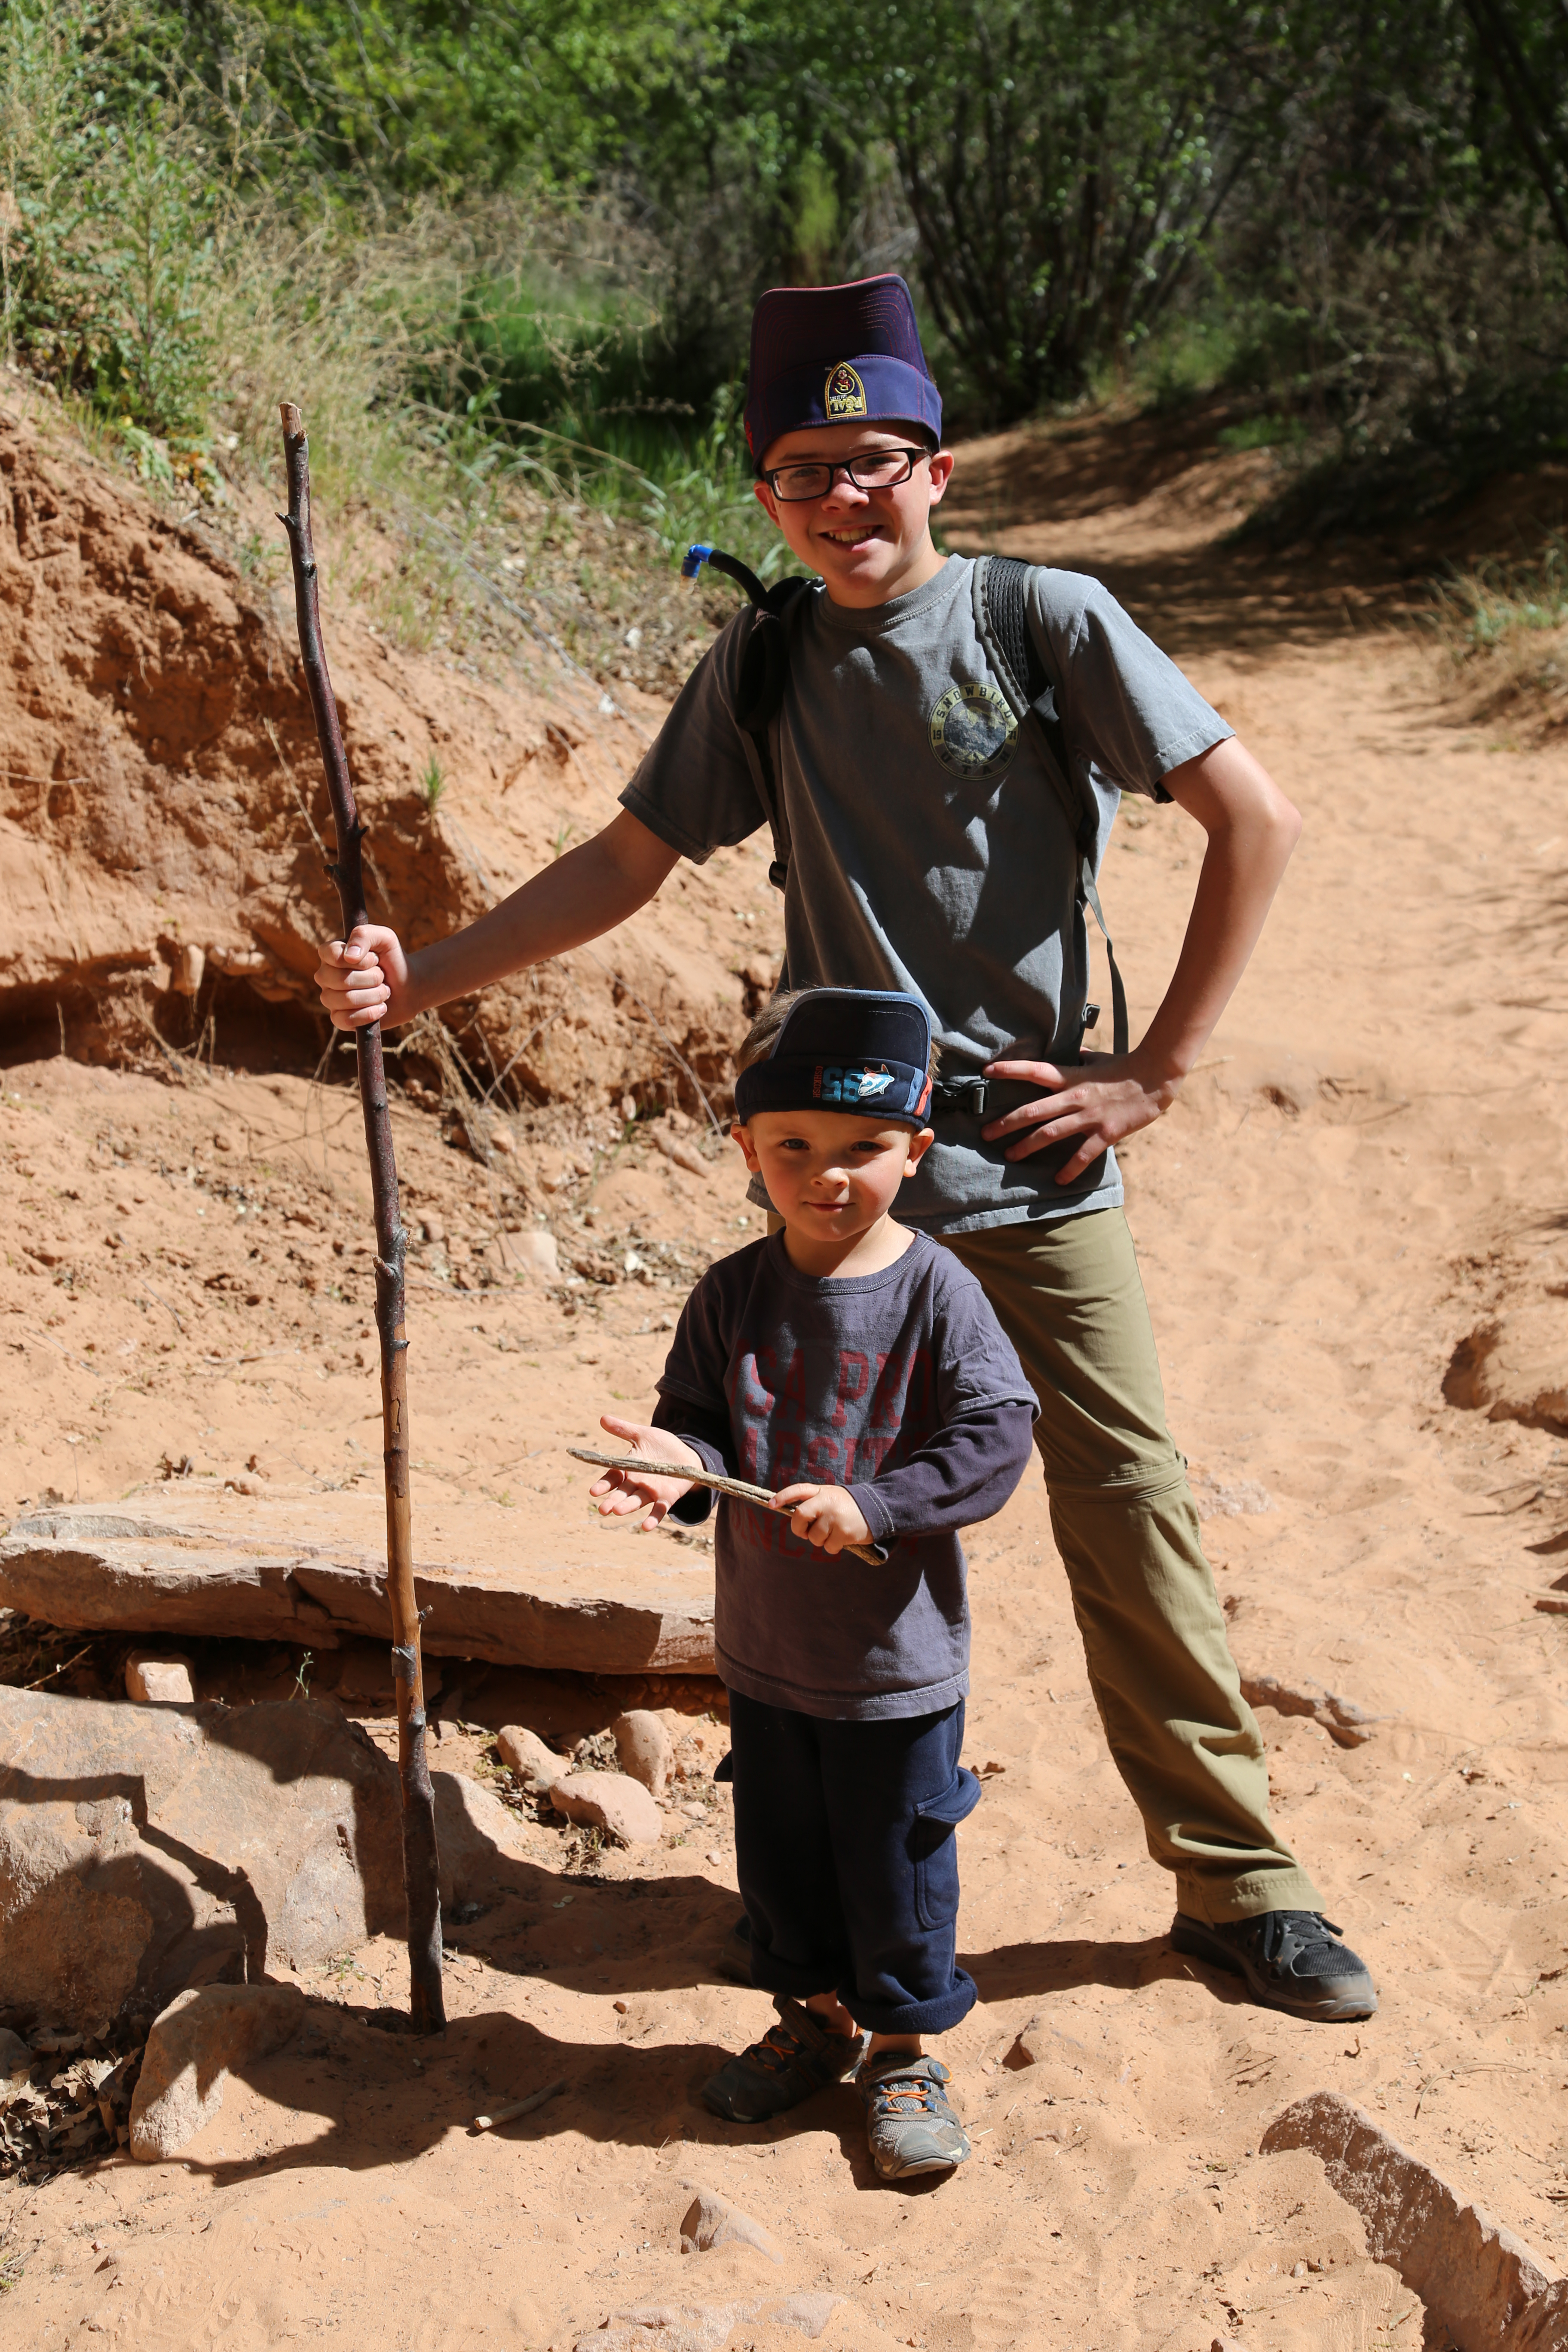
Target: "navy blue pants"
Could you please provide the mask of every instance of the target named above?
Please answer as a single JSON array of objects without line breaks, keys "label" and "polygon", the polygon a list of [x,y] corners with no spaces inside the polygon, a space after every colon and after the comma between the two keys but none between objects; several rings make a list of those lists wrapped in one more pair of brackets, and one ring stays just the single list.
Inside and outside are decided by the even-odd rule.
[{"label": "navy blue pants", "polygon": [[979,1800],[980,1783],[960,1765],[964,1704],[918,1717],[868,1721],[826,1720],[730,1695],[735,1834],[740,1890],[751,1925],[752,1972],[758,1988],[802,1999],[834,1989],[860,2026],[886,2033],[938,2033],[957,2025],[977,1998],[974,1983],[955,1961],[959,1882],[954,1830]]}]

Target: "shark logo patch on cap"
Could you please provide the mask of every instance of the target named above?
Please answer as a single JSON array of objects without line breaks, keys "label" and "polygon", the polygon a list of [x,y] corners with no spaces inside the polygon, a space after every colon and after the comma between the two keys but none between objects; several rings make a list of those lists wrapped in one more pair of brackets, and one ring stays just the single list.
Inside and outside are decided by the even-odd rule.
[{"label": "shark logo patch on cap", "polygon": [[828,373],[825,390],[824,402],[827,421],[834,422],[865,416],[867,413],[867,399],[861,377],[849,363],[841,361]]}]

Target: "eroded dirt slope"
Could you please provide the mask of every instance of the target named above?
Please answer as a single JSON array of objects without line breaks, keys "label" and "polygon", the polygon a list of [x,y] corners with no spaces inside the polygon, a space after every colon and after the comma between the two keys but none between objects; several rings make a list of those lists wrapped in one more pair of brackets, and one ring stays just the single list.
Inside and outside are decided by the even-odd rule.
[{"label": "eroded dirt slope", "polygon": [[[310,1069],[323,1041],[309,983],[319,940],[337,927],[336,896],[325,871],[331,833],[288,602],[198,520],[174,520],[22,401],[0,415],[0,1033],[8,1060],[67,1045],[79,1056],[148,1066],[203,1038],[210,1058]],[[396,650],[333,587],[331,516],[318,518],[328,645],[361,811],[370,826],[366,872],[374,908],[415,944],[442,935],[605,821],[660,708],[624,686],[616,701],[563,668],[539,691],[482,680],[453,661]],[[447,1016],[485,1077],[510,1065],[502,1104],[697,1098],[681,1060],[722,1098],[766,877],[753,857],[672,878],[665,897],[690,912],[672,929],[652,909],[602,952],[552,965]]]}]

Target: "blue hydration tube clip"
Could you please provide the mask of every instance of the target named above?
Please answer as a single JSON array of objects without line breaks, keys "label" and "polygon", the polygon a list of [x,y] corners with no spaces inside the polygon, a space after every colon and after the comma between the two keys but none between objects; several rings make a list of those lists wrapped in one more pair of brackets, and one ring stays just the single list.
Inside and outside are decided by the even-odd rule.
[{"label": "blue hydration tube clip", "polygon": [[681,579],[693,584],[698,581],[702,565],[711,560],[714,551],[710,544],[694,543],[689,546],[681,564]]}]

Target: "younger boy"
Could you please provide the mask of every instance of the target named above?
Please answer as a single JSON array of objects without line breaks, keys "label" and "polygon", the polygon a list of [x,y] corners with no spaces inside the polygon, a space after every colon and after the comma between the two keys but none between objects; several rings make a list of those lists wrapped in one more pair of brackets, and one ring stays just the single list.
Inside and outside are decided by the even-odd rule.
[{"label": "younger boy", "polygon": [[[900,992],[820,989],[773,1000],[741,1049],[734,1134],[752,1175],[762,1175],[783,1229],[710,1266],[685,1307],[649,1426],[605,1416],[602,1426],[637,1447],[775,1489],[774,1511],[724,1497],[716,1522],[716,1652],[730,1695],[737,1870],[750,1927],[752,1981],[773,1995],[779,2021],[704,2085],[708,2105],[736,2122],[768,2119],[856,2069],[876,2168],[887,2179],[952,2170],[971,2147],[944,2089],[951,2073],[921,2042],[959,2023],[977,1994],[955,1958],[959,1889],[954,1830],[978,1800],[979,1783],[961,1764],[970,1633],[961,1528],[995,1514],[1016,1486],[1029,1456],[1037,1402],[977,1281],[951,1254],[889,1216],[895,1196],[931,1147],[931,1032],[925,1007]],[[612,1471],[592,1487],[602,1513],[707,1517],[710,1491]],[[873,1548],[879,1565],[844,1555],[847,1546]]]}]

